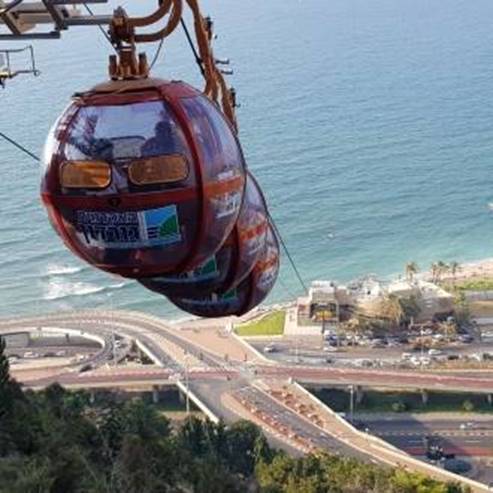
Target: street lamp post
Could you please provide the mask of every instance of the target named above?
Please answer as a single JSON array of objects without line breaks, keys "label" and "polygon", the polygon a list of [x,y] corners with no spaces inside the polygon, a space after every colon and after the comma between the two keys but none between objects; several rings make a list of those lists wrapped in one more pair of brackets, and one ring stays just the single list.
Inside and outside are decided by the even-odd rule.
[{"label": "street lamp post", "polygon": [[421,351],[420,366],[421,370],[423,369],[424,361],[424,341],[423,337],[424,335],[423,328],[420,329],[421,343]]},{"label": "street lamp post", "polygon": [[349,387],[350,393],[350,422],[353,423],[354,409],[354,385],[350,385]]},{"label": "street lamp post", "polygon": [[185,363],[185,375],[186,395],[186,413],[187,417],[188,417],[190,413],[189,392],[189,382],[188,361],[188,354],[185,354],[185,359],[184,357]]}]

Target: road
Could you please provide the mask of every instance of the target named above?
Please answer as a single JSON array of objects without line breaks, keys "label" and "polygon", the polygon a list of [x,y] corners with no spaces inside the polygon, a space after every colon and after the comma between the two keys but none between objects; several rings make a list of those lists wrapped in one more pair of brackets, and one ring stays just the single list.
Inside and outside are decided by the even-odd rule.
[{"label": "road", "polygon": [[[366,346],[349,347],[345,346],[340,348],[332,347],[328,350],[324,350],[324,344],[319,336],[301,338],[284,338],[272,342],[272,339],[256,339],[251,341],[252,346],[262,353],[267,344],[272,343],[276,351],[270,352],[268,357],[284,365],[301,364],[315,366],[326,364],[328,360],[332,366],[370,366],[383,367],[398,366],[407,364],[402,360],[402,353],[409,353],[417,357],[421,356],[420,351],[412,351],[412,344],[406,344],[381,348],[373,348]],[[464,357],[485,353],[493,353],[493,339],[485,337],[482,343],[474,342],[469,344],[461,343],[454,343],[440,349],[442,358],[452,355]],[[423,356],[428,356],[427,350]],[[413,366],[408,361],[407,366]]]},{"label": "road", "polygon": [[[22,319],[0,320],[0,334],[25,330],[30,327],[42,328],[47,327],[79,331],[85,336],[102,338],[104,347],[100,354],[108,356],[108,346],[112,349],[111,340],[114,333],[126,339],[133,340],[160,368],[153,367],[104,369],[103,360],[96,360],[101,369],[81,373],[74,367],[62,370],[58,374],[29,380],[23,383],[40,388],[55,380],[69,387],[79,388],[147,385],[152,386],[169,385],[178,379],[189,384],[189,388],[215,414],[229,420],[242,416],[251,416],[252,410],[263,409],[261,424],[269,436],[289,447],[304,451],[320,448],[353,456],[380,460],[388,464],[405,464],[410,469],[424,471],[443,479],[443,473],[423,464],[410,461],[406,455],[380,441],[376,448],[370,439],[359,435],[348,425],[342,426],[347,432],[341,433],[335,429],[340,426],[330,417],[332,413],[320,407],[320,412],[326,415],[327,428],[322,428],[301,415],[297,408],[289,409],[275,398],[257,390],[255,382],[262,381],[268,387],[270,381],[291,378],[297,381],[313,384],[352,384],[385,387],[464,391],[493,393],[493,380],[490,373],[466,375],[456,375],[444,373],[339,368],[278,364],[268,364],[262,360],[248,361],[230,360],[181,336],[175,327],[156,317],[136,312],[116,311],[85,311]],[[242,407],[226,405],[224,396],[244,402]],[[274,423],[265,422],[265,416],[277,416]],[[473,491],[486,491],[480,486],[474,485]],[[256,404],[252,409],[251,400]]]},{"label": "road", "polygon": [[430,420],[410,416],[402,419],[392,417],[385,419],[374,418],[361,420],[360,426],[368,427],[371,433],[382,438],[413,455],[424,455],[425,447],[425,438],[429,437],[434,443],[438,443],[443,447],[445,452],[469,456],[491,456],[493,452],[493,418],[473,420],[467,419],[454,419],[446,418]]}]

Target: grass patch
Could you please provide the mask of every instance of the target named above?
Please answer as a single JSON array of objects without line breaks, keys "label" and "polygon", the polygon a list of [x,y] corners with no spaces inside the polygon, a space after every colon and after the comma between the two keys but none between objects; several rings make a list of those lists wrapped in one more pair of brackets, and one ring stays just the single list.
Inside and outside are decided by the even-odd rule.
[{"label": "grass patch", "polygon": [[493,317],[493,301],[476,301],[472,302],[469,302],[469,311],[473,317]]},{"label": "grass patch", "polygon": [[470,279],[459,280],[454,283],[450,282],[443,283],[442,287],[446,290],[450,292],[459,291],[488,291],[493,290],[493,278],[489,277],[475,277]]},{"label": "grass patch", "polygon": [[[420,393],[412,392],[381,392],[369,390],[365,390],[361,403],[355,405],[355,411],[371,413],[396,412],[428,413],[433,412],[470,412],[493,413],[493,406],[487,402],[486,395],[461,393],[428,392],[428,402],[424,404]],[[349,412],[350,393],[339,389],[319,389],[312,392],[321,400],[337,412]]]},{"label": "grass patch", "polygon": [[286,313],[283,309],[282,311],[276,311],[265,316],[255,321],[241,325],[236,327],[236,333],[241,336],[252,336],[275,335],[282,335],[284,330],[284,325]]}]

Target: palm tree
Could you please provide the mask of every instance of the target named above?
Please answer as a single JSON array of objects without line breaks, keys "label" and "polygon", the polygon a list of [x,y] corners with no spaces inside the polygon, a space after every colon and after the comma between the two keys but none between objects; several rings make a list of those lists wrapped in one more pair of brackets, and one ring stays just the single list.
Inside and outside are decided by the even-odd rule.
[{"label": "palm tree", "polygon": [[396,295],[391,294],[386,296],[380,301],[379,310],[380,316],[384,319],[389,321],[393,325],[399,325],[402,320],[404,316],[404,311],[402,307],[401,303],[399,299]]},{"label": "palm tree", "polygon": [[438,277],[439,266],[438,263],[435,262],[431,264],[431,268],[432,282],[436,282],[436,281]]},{"label": "palm tree", "polygon": [[409,281],[413,281],[415,275],[419,270],[419,268],[416,262],[413,261],[406,263],[405,270],[406,277]]},{"label": "palm tree", "polygon": [[444,274],[449,270],[449,265],[444,262],[440,260],[437,264],[438,269],[437,274],[437,281],[439,282]]},{"label": "palm tree", "polygon": [[453,281],[455,283],[457,271],[460,270],[460,265],[458,262],[454,261],[449,264],[450,271],[452,275]]}]

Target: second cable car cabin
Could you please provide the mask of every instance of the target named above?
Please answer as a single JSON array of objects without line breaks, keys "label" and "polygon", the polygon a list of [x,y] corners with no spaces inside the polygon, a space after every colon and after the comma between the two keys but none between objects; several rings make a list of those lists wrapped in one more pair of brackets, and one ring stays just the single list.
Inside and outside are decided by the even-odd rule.
[{"label": "second cable car cabin", "polygon": [[263,252],[268,226],[268,215],[267,206],[261,189],[253,175],[249,172],[247,176],[245,191],[238,219],[231,233],[217,253],[196,269],[177,275],[157,276],[139,279],[140,283],[147,288],[160,294],[177,297],[182,296],[195,298],[208,295],[214,292],[227,292],[233,289],[244,280],[252,270]]},{"label": "second cable car cabin", "polygon": [[234,131],[216,106],[198,91],[183,82],[167,82],[156,78],[133,81],[109,82],[77,95],[51,131],[45,147],[44,160],[45,167],[41,191],[52,225],[68,247],[81,258],[100,269],[126,277],[139,278],[186,271],[197,267],[215,254],[231,232],[238,217],[245,185],[245,166],[242,152]]}]

